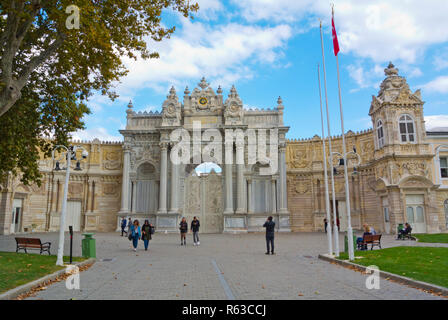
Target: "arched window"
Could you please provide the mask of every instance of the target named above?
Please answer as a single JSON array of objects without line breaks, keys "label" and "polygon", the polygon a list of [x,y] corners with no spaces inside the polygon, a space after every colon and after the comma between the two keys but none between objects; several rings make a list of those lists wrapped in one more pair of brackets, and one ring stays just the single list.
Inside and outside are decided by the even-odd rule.
[{"label": "arched window", "polygon": [[410,115],[402,115],[399,119],[399,127],[401,139],[401,142],[415,142],[415,135],[414,122]]},{"label": "arched window", "polygon": [[376,125],[378,144],[378,148],[382,148],[384,145],[384,136],[383,125],[382,120],[378,120],[377,123],[377,127]]}]

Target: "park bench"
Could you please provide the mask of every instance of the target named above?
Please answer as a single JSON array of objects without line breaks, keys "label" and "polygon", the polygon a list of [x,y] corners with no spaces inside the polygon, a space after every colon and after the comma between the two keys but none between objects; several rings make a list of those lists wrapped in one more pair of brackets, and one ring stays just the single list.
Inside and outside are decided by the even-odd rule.
[{"label": "park bench", "polygon": [[372,251],[374,246],[378,246],[381,250],[381,234],[377,234],[379,235],[366,235],[363,237],[363,241],[358,244],[358,248],[360,249],[365,248],[367,249],[367,245],[370,244],[371,244],[371,249]]},{"label": "park bench", "polygon": [[23,249],[27,254],[27,248],[30,249],[39,249],[41,254],[46,251],[50,256],[50,251],[51,243],[49,242],[42,243],[40,239],[38,238],[24,238],[16,237],[15,239],[17,244],[16,251],[17,252],[21,249]]}]

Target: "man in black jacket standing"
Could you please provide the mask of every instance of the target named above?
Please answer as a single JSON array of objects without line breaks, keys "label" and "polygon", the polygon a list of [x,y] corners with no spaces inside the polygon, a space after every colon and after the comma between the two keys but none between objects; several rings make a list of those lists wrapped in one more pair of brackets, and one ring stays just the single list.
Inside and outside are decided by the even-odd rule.
[{"label": "man in black jacket standing", "polygon": [[200,245],[199,236],[198,236],[200,224],[199,220],[198,220],[195,215],[191,223],[191,230],[193,233],[193,238],[194,246],[198,246]]},{"label": "man in black jacket standing", "polygon": [[[275,227],[275,223],[273,220],[272,222],[273,218],[272,216],[269,216],[267,220],[264,224],[263,227],[267,228],[266,229],[266,239],[267,251],[266,253],[268,256],[270,251],[272,255],[273,253],[274,255],[274,237]],[[270,249],[271,246],[271,251]]]}]

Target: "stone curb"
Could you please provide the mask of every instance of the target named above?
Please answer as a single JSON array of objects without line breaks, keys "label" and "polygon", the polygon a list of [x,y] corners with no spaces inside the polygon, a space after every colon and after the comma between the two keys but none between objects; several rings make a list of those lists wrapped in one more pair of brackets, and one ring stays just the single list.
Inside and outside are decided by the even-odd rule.
[{"label": "stone curb", "polygon": [[[412,287],[430,291],[436,294],[439,294],[444,296],[448,296],[448,288],[443,287],[428,283],[416,280],[406,277],[380,270],[380,277],[384,278],[388,280],[392,280]],[[335,263],[340,265],[344,267],[351,267],[356,269],[359,271],[365,272],[368,267],[350,262],[347,260],[339,260],[327,254],[319,254],[318,258],[326,261]]]},{"label": "stone curb", "polygon": [[[11,300],[17,297],[22,294],[26,293],[30,291],[34,288],[38,287],[47,282],[55,279],[65,274],[67,270],[63,269],[55,272],[38,279],[34,280],[33,281],[12,289],[0,295],[0,300]],[[86,265],[95,263],[96,259],[94,258],[90,258],[86,260],[75,264],[78,268]]]}]

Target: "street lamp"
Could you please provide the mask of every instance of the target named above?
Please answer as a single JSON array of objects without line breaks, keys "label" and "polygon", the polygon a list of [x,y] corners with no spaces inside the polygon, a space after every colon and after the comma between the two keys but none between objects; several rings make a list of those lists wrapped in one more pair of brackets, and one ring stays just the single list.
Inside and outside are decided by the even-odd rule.
[{"label": "street lamp", "polygon": [[[333,154],[337,154],[340,158],[339,161],[339,165],[345,166],[344,167],[345,188],[346,196],[347,222],[348,250],[349,260],[354,260],[353,236],[353,233],[351,223],[350,201],[348,181],[348,175],[347,168],[348,164],[347,157],[349,154],[353,154],[357,156],[358,162],[354,169],[354,174],[357,174],[357,167],[361,164],[361,159],[360,155],[356,152],[356,148],[354,146],[352,151],[341,154],[337,152],[333,152]],[[345,141],[343,141],[343,148],[345,152]]]},{"label": "street lamp", "polygon": [[60,266],[64,266],[63,259],[64,235],[64,231],[66,214],[67,202],[68,188],[70,173],[70,166],[71,160],[77,161],[75,170],[80,171],[81,169],[79,160],[77,160],[76,155],[77,150],[82,150],[82,159],[86,159],[89,153],[81,146],[71,146],[67,147],[62,145],[56,145],[52,153],[52,158],[54,162],[55,158],[55,151],[61,148],[65,150],[61,153],[61,156],[56,161],[55,167],[55,171],[65,170],[60,167],[60,162],[65,156],[66,160],[66,174],[64,188],[64,192],[62,206],[62,210],[60,218],[60,225],[59,236],[58,251],[56,265]]}]

